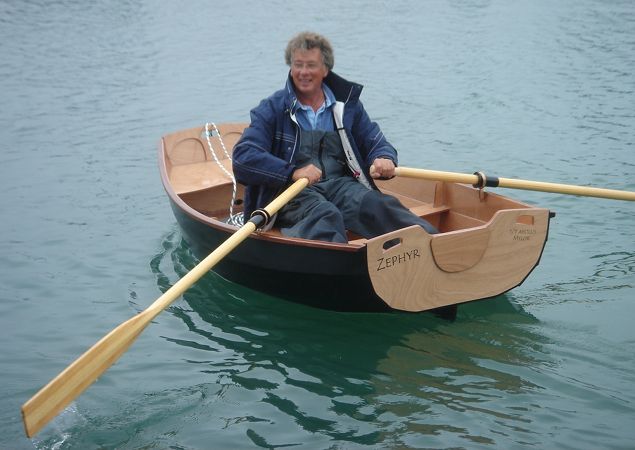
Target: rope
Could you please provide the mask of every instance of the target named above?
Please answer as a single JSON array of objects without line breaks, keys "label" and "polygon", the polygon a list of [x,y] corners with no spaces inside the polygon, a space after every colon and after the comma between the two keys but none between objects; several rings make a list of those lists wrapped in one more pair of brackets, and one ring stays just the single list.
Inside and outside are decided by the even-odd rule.
[{"label": "rope", "polygon": [[231,158],[224,143],[220,132],[214,122],[211,122],[211,126],[214,128],[214,132],[210,130],[210,123],[208,122],[205,126],[205,134],[210,151],[216,163],[221,169],[232,181],[233,186],[232,197],[229,209],[229,216],[226,222],[232,225],[241,227],[244,223],[244,218],[243,213],[233,214],[233,208],[235,204],[237,195],[237,184],[235,178],[232,173],[227,170],[218,158],[211,142],[211,137],[216,133],[224,153],[227,158],[231,161]]}]

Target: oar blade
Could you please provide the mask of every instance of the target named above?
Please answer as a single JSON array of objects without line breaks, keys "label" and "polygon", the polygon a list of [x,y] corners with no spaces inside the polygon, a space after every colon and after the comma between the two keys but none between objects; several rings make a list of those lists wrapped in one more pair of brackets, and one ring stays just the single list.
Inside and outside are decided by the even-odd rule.
[{"label": "oar blade", "polygon": [[104,337],[77,359],[22,406],[22,414],[25,430],[28,437],[32,437],[36,434],[51,420],[87,388],[116,361],[130,346],[152,319],[145,314],[141,313],[116,327]]}]

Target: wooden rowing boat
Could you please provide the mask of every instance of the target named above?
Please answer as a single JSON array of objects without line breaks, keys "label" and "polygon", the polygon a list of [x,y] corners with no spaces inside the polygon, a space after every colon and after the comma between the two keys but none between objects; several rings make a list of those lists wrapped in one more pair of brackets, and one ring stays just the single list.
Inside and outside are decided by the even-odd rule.
[{"label": "wooden rowing boat", "polygon": [[[377,182],[382,191],[396,197],[413,212],[436,226],[442,232],[432,236],[416,225],[368,240],[350,234],[348,244],[343,244],[284,237],[276,228],[257,231],[214,267],[215,271],[229,280],[278,297],[319,307],[342,311],[379,311],[392,309],[416,312],[447,307],[470,301],[497,296],[521,284],[538,264],[547,238],[551,213],[548,209],[539,208],[462,184],[405,178]],[[160,139],[159,164],[162,181],[185,239],[197,257],[204,258],[239,228],[227,222],[232,197],[235,211],[241,210],[243,188],[239,184],[233,197],[234,186],[231,176],[231,150],[245,128],[246,124],[223,124],[213,134],[203,126],[169,134]]]}]

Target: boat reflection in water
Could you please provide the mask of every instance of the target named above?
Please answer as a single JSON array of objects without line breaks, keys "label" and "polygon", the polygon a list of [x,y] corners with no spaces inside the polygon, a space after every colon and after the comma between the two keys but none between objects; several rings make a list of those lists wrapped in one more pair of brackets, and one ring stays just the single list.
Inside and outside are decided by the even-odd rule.
[{"label": "boat reflection in water", "polygon": [[[523,411],[537,407],[523,404],[524,393],[541,389],[523,376],[551,362],[542,347],[547,340],[533,331],[538,320],[502,296],[462,306],[455,322],[449,322],[430,314],[386,313],[343,313],[309,307],[256,292],[211,273],[184,295],[185,302],[172,307],[168,311],[186,324],[188,332],[168,341],[187,348],[189,368],[183,372],[197,371],[198,390],[202,383],[208,400],[197,402],[188,413],[207,424],[222,421],[237,433],[263,445],[299,444],[298,439],[315,439],[318,446],[336,440],[363,445],[414,445],[418,443],[479,442],[479,427],[489,427],[504,434],[511,426],[520,429],[529,425]],[[176,232],[164,242],[165,252],[152,263],[159,285],[163,291],[198,260]]]}]

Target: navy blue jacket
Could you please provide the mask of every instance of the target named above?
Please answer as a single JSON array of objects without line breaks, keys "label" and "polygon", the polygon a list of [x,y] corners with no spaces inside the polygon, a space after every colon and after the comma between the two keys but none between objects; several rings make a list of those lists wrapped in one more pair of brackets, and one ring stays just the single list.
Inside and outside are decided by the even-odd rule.
[{"label": "navy blue jacket", "polygon": [[[292,174],[297,168],[294,164],[296,153],[302,131],[294,116],[299,106],[293,87],[292,79],[288,77],[286,87],[272,94],[250,112],[251,122],[234,148],[232,159],[233,163],[233,171],[238,182],[246,185],[244,210],[246,219],[256,209],[266,206],[281,190],[290,184]],[[350,82],[330,71],[323,82],[333,91],[337,102],[344,102],[343,126],[358,164],[370,185],[374,187],[369,171],[370,166],[375,159],[379,157],[391,159],[397,166],[397,153],[393,146],[386,140],[377,123],[371,121],[359,99],[363,86],[359,84]]]}]

